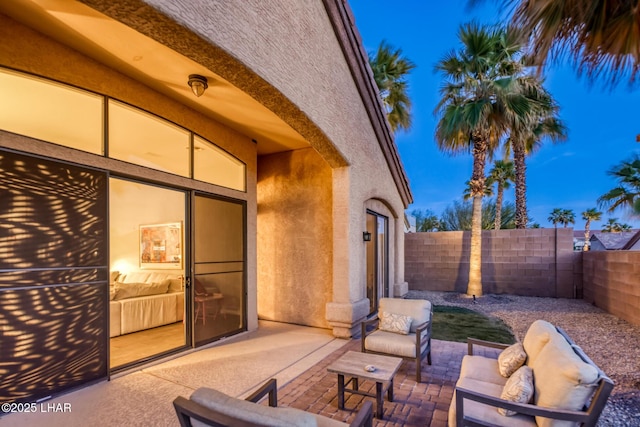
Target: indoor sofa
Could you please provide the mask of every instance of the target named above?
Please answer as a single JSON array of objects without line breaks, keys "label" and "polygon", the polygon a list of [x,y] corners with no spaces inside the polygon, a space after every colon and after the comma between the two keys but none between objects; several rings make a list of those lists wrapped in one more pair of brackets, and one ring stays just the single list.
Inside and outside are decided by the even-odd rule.
[{"label": "indoor sofa", "polygon": [[112,274],[113,281],[110,286],[110,337],[116,336],[182,321],[184,314],[184,294],[181,275],[168,273],[142,271],[125,274]]}]

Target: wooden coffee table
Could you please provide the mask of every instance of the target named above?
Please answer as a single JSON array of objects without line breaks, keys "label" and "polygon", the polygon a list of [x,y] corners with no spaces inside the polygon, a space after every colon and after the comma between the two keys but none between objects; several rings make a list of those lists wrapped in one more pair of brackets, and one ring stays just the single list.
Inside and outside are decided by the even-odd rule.
[{"label": "wooden coffee table", "polygon": [[[393,402],[393,379],[402,361],[401,358],[385,356],[373,354],[349,351],[327,367],[328,372],[336,373],[338,376],[338,405],[339,409],[344,409],[345,392],[371,397],[375,397],[376,403],[374,415],[381,420],[383,416],[383,397],[386,390],[388,400]],[[376,394],[369,393],[359,390],[358,379],[374,381],[376,384]],[[375,370],[371,372],[364,369],[369,365],[375,366]],[[350,377],[349,381],[345,384],[345,376]],[[346,388],[351,384],[352,388]]]}]

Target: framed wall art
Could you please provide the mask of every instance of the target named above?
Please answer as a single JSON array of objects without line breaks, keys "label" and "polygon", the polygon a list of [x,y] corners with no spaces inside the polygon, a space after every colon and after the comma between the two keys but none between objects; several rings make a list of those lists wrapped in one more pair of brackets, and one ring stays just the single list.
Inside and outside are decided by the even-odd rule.
[{"label": "framed wall art", "polygon": [[182,222],[175,222],[171,223],[140,225],[140,267],[151,269],[181,269],[183,257],[182,226]]}]

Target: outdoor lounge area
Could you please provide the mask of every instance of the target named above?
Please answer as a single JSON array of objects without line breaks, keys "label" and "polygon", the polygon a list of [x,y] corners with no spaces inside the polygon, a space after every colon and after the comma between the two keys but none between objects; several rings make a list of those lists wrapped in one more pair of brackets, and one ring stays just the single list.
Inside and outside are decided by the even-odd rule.
[{"label": "outdoor lounge area", "polygon": [[[326,369],[348,351],[360,352],[360,339],[347,340],[335,338],[326,330],[273,322],[261,321],[258,330],[159,364],[115,377],[109,382],[103,382],[59,397],[45,403],[49,408],[69,404],[70,412],[41,412],[29,414],[13,414],[0,418],[0,426],[19,425],[29,426],[124,425],[179,426],[172,403],[179,395],[188,398],[199,387],[213,388],[234,397],[244,399],[270,379],[276,379],[278,386],[278,406],[294,408],[339,422],[352,423],[365,401],[373,402],[372,398],[355,395],[346,396],[344,410],[338,409],[338,383],[336,375]],[[583,301],[562,299],[503,296],[500,304],[488,299],[486,305],[478,304],[473,308],[504,318],[519,339],[524,337],[523,326],[531,324],[532,318],[543,318],[562,326],[616,383],[597,426],[638,426],[638,406],[640,395],[633,385],[637,381],[640,346],[640,328],[625,322]],[[373,418],[373,426],[447,426],[449,410],[463,357],[467,354],[467,344],[432,339],[431,366],[424,360],[422,364],[422,383],[416,383],[414,362],[403,361],[394,377],[394,402],[385,399],[382,419]],[[475,355],[497,356],[498,350],[478,347],[474,351]],[[360,390],[372,392],[376,383],[362,382]],[[429,296],[438,304],[446,303],[441,292]],[[588,329],[592,338],[585,338]]]}]

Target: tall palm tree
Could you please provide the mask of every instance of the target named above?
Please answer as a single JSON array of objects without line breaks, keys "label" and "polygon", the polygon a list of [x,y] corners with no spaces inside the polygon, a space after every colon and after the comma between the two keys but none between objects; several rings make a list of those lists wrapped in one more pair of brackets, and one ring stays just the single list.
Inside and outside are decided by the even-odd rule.
[{"label": "tall palm tree", "polygon": [[542,80],[534,76],[524,76],[522,80],[522,85],[525,89],[525,93],[535,107],[530,114],[523,117],[516,116],[511,126],[511,134],[505,145],[505,152],[507,156],[512,149],[513,153],[515,173],[516,228],[523,229],[527,227],[528,217],[526,190],[526,156],[535,151],[542,143],[543,139],[548,139],[553,143],[565,141],[567,137],[567,129],[557,116],[559,107],[549,92],[544,89]]},{"label": "tall palm tree", "polygon": [[628,77],[631,83],[637,83],[640,76],[640,4],[637,0],[504,0],[515,7],[512,23],[531,34],[532,53],[537,63],[543,65],[547,57],[557,58],[567,54],[572,57],[579,73],[584,73],[592,81],[601,76],[605,77],[612,85]]},{"label": "tall palm tree", "polygon": [[584,234],[585,238],[585,243],[583,247],[583,251],[588,251],[590,248],[590,227],[591,221],[596,221],[600,220],[602,216],[602,212],[597,210],[596,208],[591,208],[582,212],[582,219],[586,221],[585,224],[585,230]]},{"label": "tall palm tree", "polygon": [[393,47],[383,40],[380,44],[375,55],[369,54],[369,61],[381,98],[386,109],[387,117],[392,130],[394,133],[400,129],[409,130],[412,122],[411,111],[411,100],[408,94],[408,83],[406,79],[411,70],[415,68],[415,64],[403,56],[401,49]]},{"label": "tall palm tree", "polygon": [[494,162],[494,166],[490,171],[487,180],[487,182],[491,184],[495,183],[497,187],[496,194],[496,207],[494,227],[495,230],[500,229],[502,224],[501,219],[504,190],[510,188],[510,184],[515,180],[514,164],[509,161],[498,160]]},{"label": "tall palm tree", "polygon": [[607,174],[617,179],[619,183],[618,186],[598,198],[598,202],[601,207],[608,207],[607,212],[612,212],[621,207],[629,207],[636,215],[640,215],[640,155],[636,154],[630,158],[611,168]]},{"label": "tall palm tree", "polygon": [[519,54],[522,47],[518,33],[512,29],[481,27],[474,23],[463,25],[459,32],[461,48],[446,55],[436,64],[436,70],[443,75],[445,82],[441,90],[442,97],[435,110],[439,118],[436,128],[436,140],[441,150],[452,154],[471,151],[473,155],[473,168],[470,182],[473,207],[469,276],[467,295],[482,296],[481,263],[481,227],[482,199],[485,187],[485,177],[484,173],[487,156],[493,152],[507,129],[511,116],[518,114],[526,114],[530,107],[521,91],[517,77],[522,70]]}]

